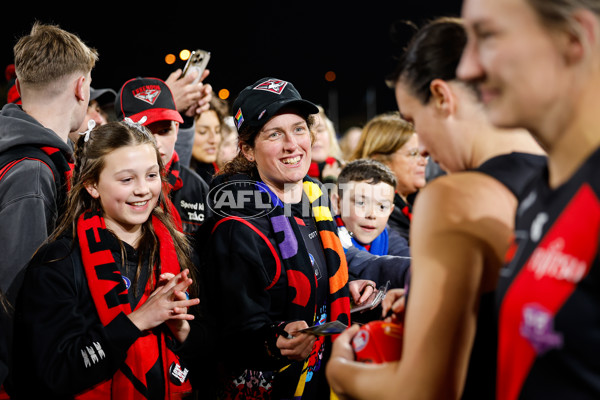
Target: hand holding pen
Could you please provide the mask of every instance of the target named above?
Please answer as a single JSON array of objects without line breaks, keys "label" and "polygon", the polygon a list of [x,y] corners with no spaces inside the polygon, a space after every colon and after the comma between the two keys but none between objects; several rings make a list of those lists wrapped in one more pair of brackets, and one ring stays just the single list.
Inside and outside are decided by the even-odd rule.
[{"label": "hand holding pen", "polygon": [[385,321],[390,322],[400,322],[404,319],[405,303],[405,289],[396,288],[398,289],[394,289],[388,290],[386,295],[382,302],[382,317]]},{"label": "hand holding pen", "polygon": [[305,360],[311,353],[316,336],[310,334],[298,332],[300,330],[309,327],[305,321],[294,321],[278,328],[280,334],[276,341],[276,345],[281,352],[282,356],[286,357],[291,360]]}]

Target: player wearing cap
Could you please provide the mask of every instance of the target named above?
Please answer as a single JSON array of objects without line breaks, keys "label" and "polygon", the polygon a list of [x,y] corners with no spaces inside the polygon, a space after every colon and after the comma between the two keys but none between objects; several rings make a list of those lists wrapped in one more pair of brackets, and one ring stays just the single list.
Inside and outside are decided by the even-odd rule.
[{"label": "player wearing cap", "polygon": [[[318,110],[315,105],[303,99],[290,82],[273,78],[264,78],[243,89],[233,104],[232,112],[239,135],[240,153],[212,180],[209,204],[213,210],[211,235],[206,248],[206,281],[211,283],[208,299],[213,301],[208,307],[217,320],[219,343],[219,359],[224,363],[220,382],[224,398],[322,399],[329,397],[330,391],[324,375],[324,362],[328,357],[331,339],[298,331],[330,320],[349,324],[349,286],[356,286],[358,295],[360,282],[348,284],[348,271],[344,254],[322,185],[306,175],[311,162],[312,127]],[[366,289],[368,298],[373,289]]]},{"label": "player wearing cap", "polygon": [[171,91],[164,81],[157,78],[135,78],[126,82],[120,90],[115,103],[115,112],[118,120],[123,120],[127,118],[134,123],[139,123],[147,127],[154,134],[163,163],[166,167],[166,176],[170,198],[180,217],[183,232],[198,239],[201,234],[201,228],[210,212],[205,203],[208,192],[208,186],[203,179],[189,168],[180,164],[178,155],[174,148],[177,138],[179,125],[183,120],[175,105]]},{"label": "player wearing cap", "polygon": [[90,103],[88,107],[88,115],[91,107],[95,113],[91,115],[92,118],[96,118],[101,121],[100,125],[114,119],[114,104],[117,93],[113,89],[109,88],[96,89],[92,87],[90,89]]}]

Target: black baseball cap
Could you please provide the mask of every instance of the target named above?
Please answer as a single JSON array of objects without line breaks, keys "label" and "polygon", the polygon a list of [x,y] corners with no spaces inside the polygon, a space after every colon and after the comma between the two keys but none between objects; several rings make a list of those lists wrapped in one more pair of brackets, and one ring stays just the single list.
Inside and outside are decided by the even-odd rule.
[{"label": "black baseball cap", "polygon": [[172,120],[183,124],[183,120],[176,108],[172,94],[165,82],[157,78],[134,78],[126,82],[120,90],[115,103],[115,110],[118,121],[122,121],[125,118],[131,118],[133,122],[137,122],[146,115],[147,119],[142,125],[148,125],[154,122],[165,120]]},{"label": "black baseball cap", "polygon": [[97,89],[90,87],[90,100],[96,100],[101,107],[114,104],[117,94],[114,90],[109,88]]},{"label": "black baseball cap", "polygon": [[256,127],[261,127],[280,110],[284,107],[292,107],[303,115],[317,114],[319,110],[315,104],[303,99],[292,83],[279,79],[270,77],[266,77],[245,88],[241,91],[232,106],[232,110],[234,119],[234,123],[238,131],[243,127],[249,126]]}]

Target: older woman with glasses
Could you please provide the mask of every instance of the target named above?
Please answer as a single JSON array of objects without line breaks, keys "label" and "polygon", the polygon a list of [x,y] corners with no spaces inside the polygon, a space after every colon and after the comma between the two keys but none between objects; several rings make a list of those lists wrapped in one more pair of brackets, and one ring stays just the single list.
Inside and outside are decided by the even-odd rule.
[{"label": "older woman with glasses", "polygon": [[415,132],[412,125],[403,119],[397,111],[379,115],[370,120],[365,126],[351,160],[366,158],[373,159],[382,163],[387,166],[394,172],[397,182],[394,200],[394,210],[389,219],[390,228],[396,231],[408,241],[412,206],[409,196],[414,194],[426,185],[425,172],[427,164],[427,158],[420,155],[418,136]]}]

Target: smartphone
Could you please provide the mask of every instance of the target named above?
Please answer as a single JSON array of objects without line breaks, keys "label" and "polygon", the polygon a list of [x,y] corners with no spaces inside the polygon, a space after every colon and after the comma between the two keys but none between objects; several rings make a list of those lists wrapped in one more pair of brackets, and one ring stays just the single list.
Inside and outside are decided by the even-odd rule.
[{"label": "smartphone", "polygon": [[197,75],[193,83],[198,83],[210,59],[211,53],[207,51],[198,49],[198,50],[193,51],[188,59],[181,76],[182,77],[194,70],[197,70]]}]

